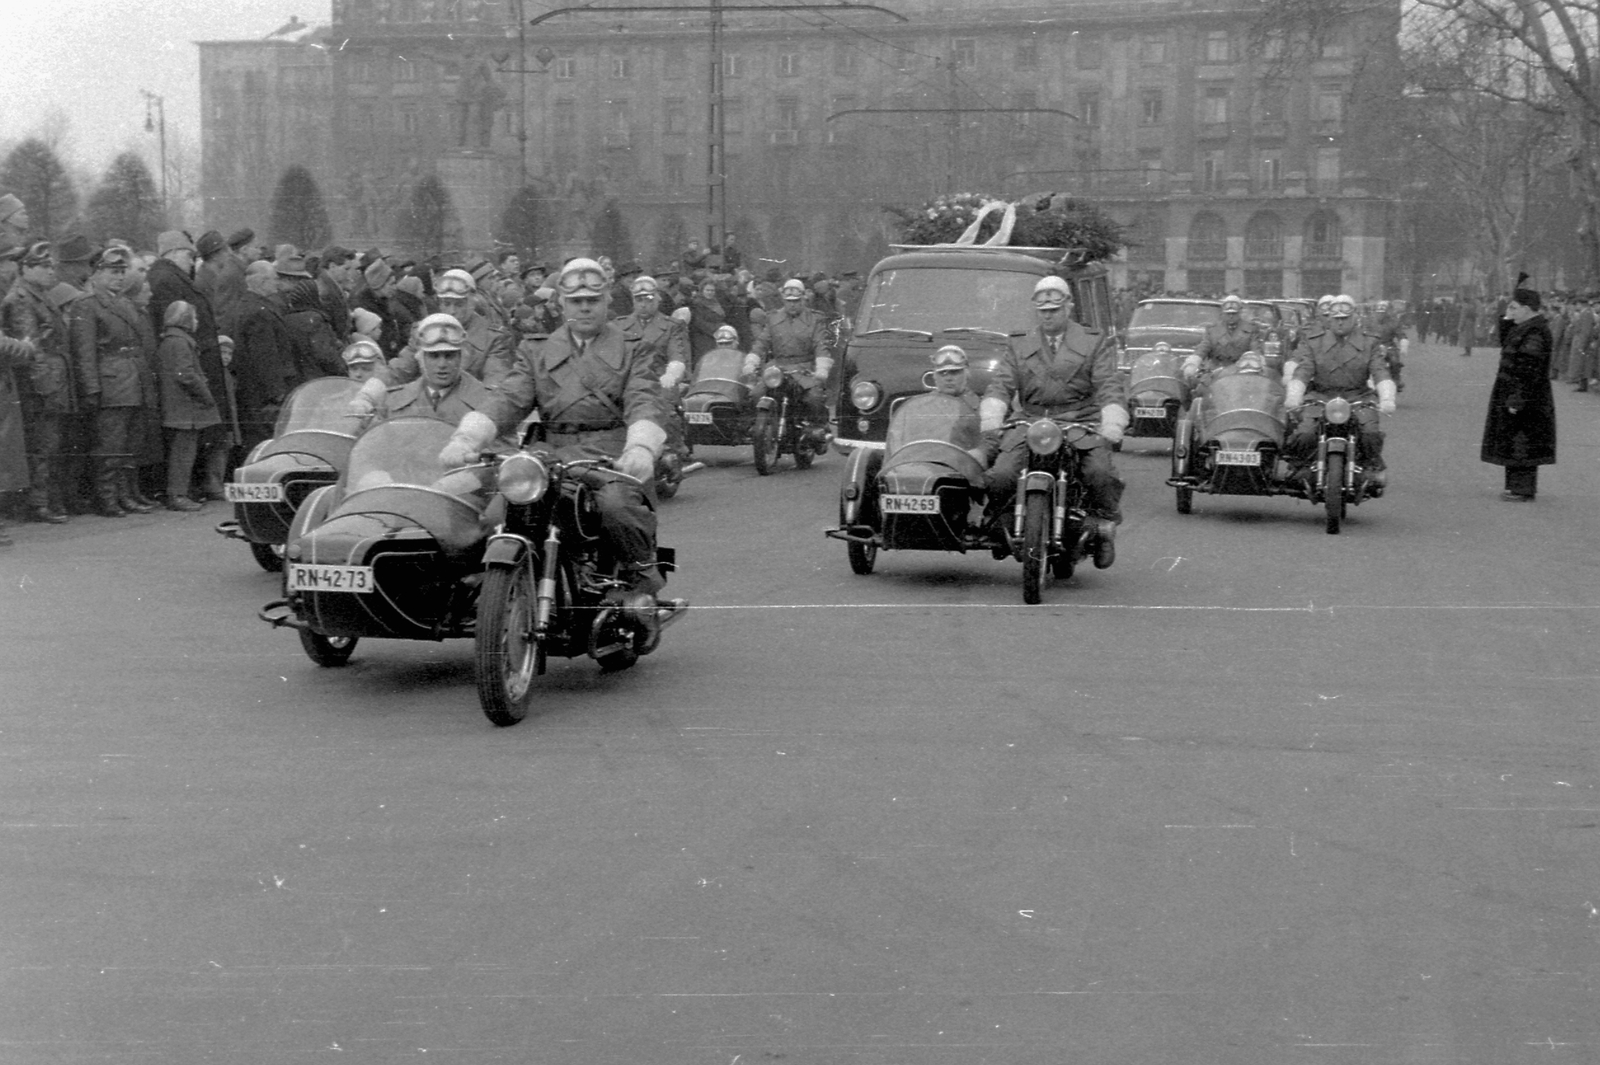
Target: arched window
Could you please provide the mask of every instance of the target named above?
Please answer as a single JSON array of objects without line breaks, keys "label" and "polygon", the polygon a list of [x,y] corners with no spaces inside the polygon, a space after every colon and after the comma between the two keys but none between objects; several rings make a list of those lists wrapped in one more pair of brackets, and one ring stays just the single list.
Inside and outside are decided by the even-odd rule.
[{"label": "arched window", "polygon": [[1245,259],[1257,261],[1280,261],[1283,256],[1283,228],[1280,218],[1273,212],[1261,211],[1250,218],[1245,231]]},{"label": "arched window", "polygon": [[1189,229],[1188,259],[1202,261],[1225,261],[1227,256],[1227,235],[1225,223],[1220,216],[1210,212],[1203,212],[1194,216]]},{"label": "arched window", "polygon": [[1340,260],[1342,256],[1342,233],[1338,216],[1329,210],[1315,212],[1307,221],[1304,237],[1304,258],[1308,260]]}]

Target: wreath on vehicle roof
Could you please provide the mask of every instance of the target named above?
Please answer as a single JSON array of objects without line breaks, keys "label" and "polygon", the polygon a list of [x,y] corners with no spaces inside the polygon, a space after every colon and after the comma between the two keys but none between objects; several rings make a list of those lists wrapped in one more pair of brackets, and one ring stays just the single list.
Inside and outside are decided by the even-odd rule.
[{"label": "wreath on vehicle roof", "polygon": [[883,209],[895,218],[903,243],[919,245],[954,243],[982,216],[973,244],[983,244],[999,233],[1004,221],[1004,211],[984,209],[995,203],[1012,203],[1016,213],[1006,246],[1083,249],[1088,259],[1102,260],[1114,257],[1126,244],[1126,228],[1095,205],[1061,192],[1035,193],[1014,202],[983,193],[964,192],[937,197],[914,209],[885,204]]}]

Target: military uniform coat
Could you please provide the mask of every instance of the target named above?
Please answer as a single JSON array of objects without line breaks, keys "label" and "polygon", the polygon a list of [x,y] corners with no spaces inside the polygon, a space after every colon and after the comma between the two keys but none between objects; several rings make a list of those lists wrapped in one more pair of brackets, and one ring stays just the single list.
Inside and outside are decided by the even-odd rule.
[{"label": "military uniform coat", "polygon": [[455,384],[435,398],[421,379],[388,389],[384,415],[389,419],[409,417],[431,417],[456,426],[469,411],[482,411],[490,399],[490,390],[470,374],[463,372]]},{"label": "military uniform coat", "polygon": [[69,329],[66,318],[47,292],[19,278],[0,307],[0,331],[14,338],[32,340],[36,351],[29,362],[14,371],[18,391],[33,410],[48,414],[70,414],[77,409],[75,388],[70,360],[71,350]]},{"label": "military uniform coat", "polygon": [[1025,337],[1014,338],[991,376],[984,398],[996,398],[1019,406],[1027,417],[1049,416],[1074,420],[1097,420],[1103,407],[1115,404],[1127,407],[1122,377],[1116,372],[1116,348],[1109,335],[1070,320],[1053,353],[1042,329],[1036,329]]},{"label": "military uniform coat", "polygon": [[582,346],[567,325],[546,337],[530,338],[519,348],[517,364],[494,389],[482,413],[493,419],[500,433],[508,432],[530,413],[538,410],[548,444],[597,457],[619,457],[625,445],[627,426],[641,420],[659,425],[662,406],[659,378],[651,371],[649,355],[627,339],[613,321]]},{"label": "military uniform coat", "polygon": [[689,339],[685,324],[667,315],[658,313],[643,321],[636,312],[617,319],[614,323],[629,341],[649,356],[651,369],[659,376],[671,361],[681,362],[687,371],[691,368]]},{"label": "military uniform coat", "polygon": [[832,355],[827,346],[825,318],[817,312],[803,307],[793,314],[786,308],[769,314],[765,327],[757,334],[753,351],[762,363],[774,362],[785,368],[803,367],[809,369],[817,358]]},{"label": "military uniform coat", "polygon": [[1549,371],[1552,344],[1547,322],[1541,314],[1507,328],[1501,337],[1501,356],[1488,407],[1481,448],[1481,461],[1502,466],[1536,466],[1556,463],[1556,421]]},{"label": "military uniform coat", "polygon": [[75,367],[82,395],[97,400],[101,408],[143,407],[147,401],[144,386],[144,370],[155,351],[156,343],[147,318],[141,309],[125,298],[91,293],[73,303],[74,312],[70,326]]},{"label": "military uniform coat", "polygon": [[1226,325],[1208,325],[1204,335],[1195,349],[1195,354],[1200,357],[1202,369],[1209,370],[1235,364],[1244,353],[1253,350],[1265,355],[1265,343],[1270,338],[1266,330],[1253,321],[1242,319],[1231,329]]},{"label": "military uniform coat", "polygon": [[1339,396],[1349,400],[1374,398],[1375,393],[1367,383],[1369,379],[1375,383],[1391,379],[1383,345],[1375,335],[1355,331],[1342,338],[1330,331],[1311,334],[1296,348],[1294,378],[1306,384],[1308,396],[1325,399]]},{"label": "military uniform coat", "polygon": [[16,375],[24,372],[31,359],[31,354],[21,340],[0,335],[0,492],[27,489],[31,483],[26,458],[25,439],[20,400],[16,385]]}]

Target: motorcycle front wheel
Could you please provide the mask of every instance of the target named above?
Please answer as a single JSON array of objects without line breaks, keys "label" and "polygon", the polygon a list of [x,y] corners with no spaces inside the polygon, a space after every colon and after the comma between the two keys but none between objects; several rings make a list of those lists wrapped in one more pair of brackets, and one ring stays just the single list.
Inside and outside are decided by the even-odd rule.
[{"label": "motorcycle front wheel", "polygon": [[1341,454],[1331,454],[1327,456],[1324,492],[1324,501],[1326,517],[1326,533],[1331,534],[1339,534],[1345,512],[1344,488],[1345,474],[1345,456]]},{"label": "motorcycle front wheel", "polygon": [[298,634],[304,650],[317,665],[327,668],[345,666],[352,655],[358,641],[359,637],[335,637],[318,634],[302,628]]},{"label": "motorcycle front wheel", "polygon": [[1026,604],[1032,605],[1040,603],[1044,570],[1048,552],[1048,542],[1050,499],[1044,492],[1035,492],[1028,495],[1025,500],[1021,558],[1023,569],[1023,597]]},{"label": "motorcycle front wheel", "polygon": [[532,636],[535,601],[535,585],[530,567],[524,563],[507,568],[497,567],[486,571],[479,593],[475,642],[475,670],[480,704],[487,718],[497,726],[504,727],[521,722],[528,712],[533,680],[539,671],[539,646]]},{"label": "motorcycle front wheel", "polygon": [[776,417],[772,411],[762,410],[757,413],[752,429],[753,463],[758,474],[764,476],[771,473],[776,463],[778,446]]},{"label": "motorcycle front wheel", "polygon": [[249,545],[253,558],[264,571],[271,573],[281,572],[283,568],[283,559],[280,546],[276,545],[250,542]]},{"label": "motorcycle front wheel", "polygon": [[857,575],[870,575],[873,571],[878,549],[876,544],[869,544],[852,541],[847,541],[847,553],[852,572]]}]

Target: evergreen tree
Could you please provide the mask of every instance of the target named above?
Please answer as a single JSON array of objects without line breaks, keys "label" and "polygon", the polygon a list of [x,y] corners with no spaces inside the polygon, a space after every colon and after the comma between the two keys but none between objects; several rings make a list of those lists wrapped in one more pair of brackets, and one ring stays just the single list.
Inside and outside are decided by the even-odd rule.
[{"label": "evergreen tree", "polygon": [[550,227],[547,208],[540,189],[533,185],[525,185],[513,196],[501,216],[495,237],[498,241],[512,248],[529,260],[536,259],[539,249],[553,242],[555,236]]},{"label": "evergreen tree", "polygon": [[12,192],[25,204],[34,234],[44,239],[52,239],[65,233],[78,212],[78,195],[65,168],[56,154],[42,138],[30,137],[17,144],[6,157],[4,165],[0,170],[0,187]]},{"label": "evergreen tree", "polygon": [[303,250],[320,249],[332,241],[332,228],[320,189],[307,168],[297,164],[285,168],[274,192],[270,210],[270,231],[274,241],[291,243]]},{"label": "evergreen tree", "polygon": [[91,238],[103,243],[109,238],[119,238],[130,242],[135,248],[150,249],[155,247],[158,234],[168,226],[158,191],[148,167],[137,153],[129,151],[118,155],[109,166],[89,201],[87,208],[87,230]]},{"label": "evergreen tree", "polygon": [[419,257],[427,258],[441,254],[444,249],[452,206],[448,190],[437,176],[429,175],[419,181],[413,192],[403,219],[403,236],[416,250]]},{"label": "evergreen tree", "polygon": [[620,264],[634,258],[630,234],[620,207],[615,199],[607,201],[596,217],[591,230],[590,243],[595,254],[609,256],[615,263]]}]

